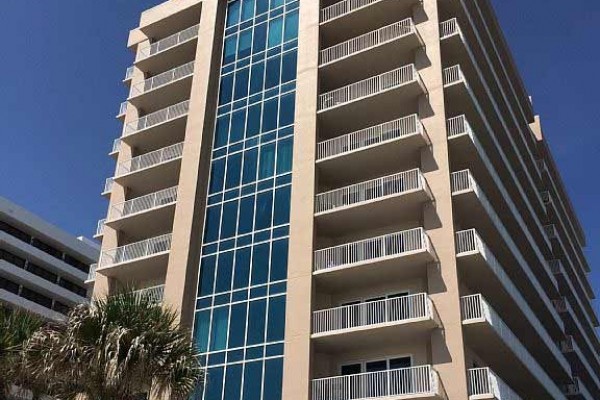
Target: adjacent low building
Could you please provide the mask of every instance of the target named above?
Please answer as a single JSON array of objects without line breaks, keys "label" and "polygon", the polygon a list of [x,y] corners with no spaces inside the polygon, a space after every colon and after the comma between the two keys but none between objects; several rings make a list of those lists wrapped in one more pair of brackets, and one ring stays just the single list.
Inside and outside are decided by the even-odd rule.
[{"label": "adjacent low building", "polygon": [[99,248],[94,242],[82,237],[76,238],[28,211],[4,198],[0,197],[0,304],[13,308],[25,309],[48,319],[61,319],[74,305],[88,301],[88,292],[84,283],[92,264],[96,263],[99,255]]}]

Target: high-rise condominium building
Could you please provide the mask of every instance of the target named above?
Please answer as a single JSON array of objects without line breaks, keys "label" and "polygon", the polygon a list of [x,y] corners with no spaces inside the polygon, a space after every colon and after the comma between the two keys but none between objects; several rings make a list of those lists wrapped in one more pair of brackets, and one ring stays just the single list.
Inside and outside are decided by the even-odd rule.
[{"label": "high-rise condominium building", "polygon": [[207,383],[195,398],[207,400],[493,399],[600,399],[600,347],[586,260],[584,235],[543,137],[541,126],[504,40],[489,0],[172,0],[145,11],[127,43],[136,56],[124,79],[130,94],[118,113],[125,125],[111,152],[118,166],[104,189],[111,202],[99,232],[104,241],[95,279],[95,294],[108,295],[130,283],[180,312],[182,322],[190,327],[207,369]]},{"label": "high-rise condominium building", "polygon": [[87,301],[87,289],[85,283],[91,265],[98,260],[100,248],[96,243],[82,237],[77,238],[70,235],[3,197],[0,197],[0,307],[17,308],[23,309],[49,320],[61,320],[73,306]]}]

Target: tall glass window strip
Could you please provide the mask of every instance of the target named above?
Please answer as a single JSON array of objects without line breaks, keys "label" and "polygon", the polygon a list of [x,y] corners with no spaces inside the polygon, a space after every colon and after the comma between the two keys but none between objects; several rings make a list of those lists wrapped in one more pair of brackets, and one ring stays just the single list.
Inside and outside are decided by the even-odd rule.
[{"label": "tall glass window strip", "polygon": [[291,183],[297,62],[298,0],[228,0],[227,7],[217,113],[213,144],[194,327],[194,337],[207,369],[207,383],[195,398],[206,400],[281,400],[289,231]]}]

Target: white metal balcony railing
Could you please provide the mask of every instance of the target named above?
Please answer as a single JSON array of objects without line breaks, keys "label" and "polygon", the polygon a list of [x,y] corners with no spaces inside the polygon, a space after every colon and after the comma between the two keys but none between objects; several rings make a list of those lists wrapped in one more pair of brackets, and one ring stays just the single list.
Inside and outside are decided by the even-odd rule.
[{"label": "white metal balcony railing", "polygon": [[132,79],[134,72],[134,66],[127,67],[124,79],[126,81]]},{"label": "white metal balcony railing", "polygon": [[120,203],[115,204],[110,208],[107,219],[111,221],[147,211],[159,207],[175,203],[177,201],[178,187],[174,186],[166,189]]},{"label": "white metal balcony railing", "polygon": [[119,177],[127,174],[145,169],[173,160],[180,158],[183,152],[183,142],[181,142],[167,147],[138,156],[122,162],[118,165],[116,175],[115,177]]},{"label": "white metal balcony railing", "polygon": [[385,258],[389,258],[427,250],[431,249],[429,239],[423,228],[416,228],[409,230],[385,235],[345,244],[315,251],[314,258],[314,272]]},{"label": "white metal balcony railing", "polygon": [[411,17],[403,20],[364,34],[320,51],[320,66],[326,65],[349,56],[363,51],[416,33],[417,31]]},{"label": "white metal balcony railing", "polygon": [[394,140],[413,135],[426,135],[426,131],[417,114],[414,114],[409,116],[367,128],[334,138],[318,143],[317,152],[317,161],[347,153],[367,148]]},{"label": "white metal balcony railing", "polygon": [[495,311],[483,298],[479,293],[475,295],[465,296],[461,298],[461,307],[463,324],[475,323],[485,321],[492,327],[497,334],[512,351],[515,355],[537,379],[542,386],[556,399],[562,399],[563,394],[557,385],[548,375],[545,371],[529,352],[526,348]]},{"label": "white metal balcony railing", "polygon": [[164,285],[159,285],[155,286],[137,290],[133,292],[140,296],[145,296],[151,301],[157,303],[162,303],[164,296]]},{"label": "white metal balcony railing", "polygon": [[133,261],[138,259],[155,255],[169,251],[171,247],[171,232],[160,236],[129,244],[102,252],[99,265],[101,268],[109,266]]},{"label": "white metal balcony railing", "polygon": [[110,177],[105,180],[104,190],[103,188],[103,194],[105,194],[110,193],[112,189],[113,183],[114,182],[112,177]]},{"label": "white metal balcony railing", "polygon": [[521,397],[516,394],[510,387],[488,368],[477,368],[468,370],[468,382],[469,396],[472,396],[476,398],[489,398],[501,400],[521,400]]},{"label": "white metal balcony railing", "polygon": [[397,323],[405,321],[431,319],[433,318],[433,305],[430,299],[426,293],[405,296],[339,307],[316,311],[313,314],[313,334],[356,328],[374,325]]},{"label": "white metal balcony railing", "polygon": [[113,141],[113,145],[111,150],[111,154],[116,153],[120,151],[121,143],[121,142],[120,138],[117,138]]},{"label": "white metal balcony railing", "polygon": [[541,338],[547,347],[565,370],[568,372],[570,368],[568,363],[564,356],[560,352],[556,342],[552,339],[544,325],[540,321],[536,314],[521,293],[498,260],[480,237],[475,229],[456,232],[456,246],[457,256],[478,253],[484,258],[487,264],[490,269],[502,284],[504,288],[510,295],[517,304],[518,308],[523,312],[527,320]]},{"label": "white metal balcony railing", "polygon": [[103,235],[104,231],[104,227],[105,225],[106,219],[100,219],[97,224],[97,227],[95,236],[99,236]]},{"label": "white metal balcony railing", "polygon": [[316,379],[312,380],[312,400],[334,400],[388,398],[407,398],[411,395],[417,396],[432,395],[439,393],[438,375],[430,365],[421,366],[376,372]]},{"label": "white metal balcony railing", "polygon": [[320,21],[322,23],[329,22],[329,21],[340,17],[353,12],[364,7],[365,7],[382,0],[343,0],[326,7],[321,10]]},{"label": "white metal balcony railing", "polygon": [[194,25],[170,36],[144,47],[139,48],[136,55],[136,62],[143,60],[161,52],[193,39],[198,36],[199,25]]},{"label": "white metal balcony railing", "polygon": [[194,61],[190,62],[160,74],[152,77],[132,86],[130,90],[129,98],[131,98],[167,85],[170,83],[189,76],[193,75],[194,67]]},{"label": "white metal balcony railing", "polygon": [[427,182],[419,169],[411,170],[355,184],[318,194],[315,201],[315,213],[321,213],[343,207],[355,205],[406,193],[424,190],[430,193]]},{"label": "white metal balcony railing", "polygon": [[445,68],[443,71],[443,83],[445,87],[459,83],[466,83],[465,77],[459,64],[451,67]]},{"label": "white metal balcony railing", "polygon": [[88,274],[86,281],[94,281],[96,276],[96,271],[98,264],[96,263],[92,264],[91,263]]},{"label": "white metal balcony railing", "polygon": [[118,114],[116,115],[119,116],[124,116],[126,113],[128,105],[128,103],[127,101],[123,101],[120,105]]},{"label": "white metal balcony railing", "polygon": [[364,98],[369,97],[387,91],[398,88],[420,79],[418,72],[414,64],[410,64],[363,80],[320,95],[318,111],[323,111],[329,109]]},{"label": "white metal balcony railing", "polygon": [[189,110],[189,99],[180,103],[173,105],[161,110],[146,115],[141,118],[128,123],[124,125],[122,136],[125,137],[156,125],[158,125],[183,116],[187,114]]},{"label": "white metal balcony railing", "polygon": [[456,34],[460,34],[461,32],[456,18],[452,18],[452,19],[445,21],[440,24],[440,40],[446,39],[447,38]]}]

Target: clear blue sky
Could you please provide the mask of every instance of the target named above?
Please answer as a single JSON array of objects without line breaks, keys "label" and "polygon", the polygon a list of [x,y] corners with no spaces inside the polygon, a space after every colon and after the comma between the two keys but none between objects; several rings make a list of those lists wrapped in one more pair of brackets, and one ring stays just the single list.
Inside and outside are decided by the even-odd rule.
[{"label": "clear blue sky", "polygon": [[[105,215],[107,203],[100,195],[104,180],[114,171],[114,162],[107,155],[113,139],[120,135],[121,125],[114,117],[126,92],[120,81],[133,57],[125,47],[128,31],[136,25],[141,11],[160,2],[156,0],[2,0],[0,11],[0,37],[4,38],[0,61],[0,193],[72,233],[92,236],[97,220]],[[588,257],[595,271],[592,275],[596,291],[600,293],[600,213],[597,206],[600,202],[600,137],[600,54],[600,2],[596,0],[570,0],[566,6],[563,0],[493,0],[536,110],[542,117],[545,131],[588,236]]]}]

